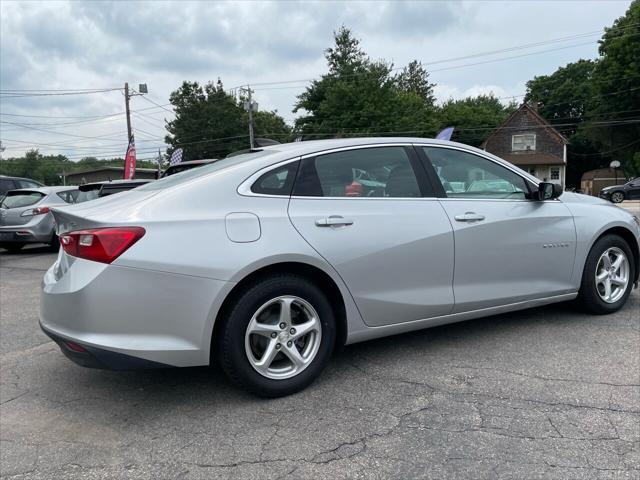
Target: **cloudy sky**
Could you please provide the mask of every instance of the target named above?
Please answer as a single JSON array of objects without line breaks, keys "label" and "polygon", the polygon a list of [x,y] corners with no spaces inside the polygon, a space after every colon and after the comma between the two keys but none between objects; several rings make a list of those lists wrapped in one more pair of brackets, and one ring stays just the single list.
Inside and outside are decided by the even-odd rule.
[{"label": "cloudy sky", "polygon": [[332,43],[332,32],[344,24],[352,29],[371,58],[389,60],[400,67],[417,58],[430,69],[439,101],[493,91],[499,98],[524,94],[526,81],[580,58],[595,58],[601,30],[626,12],[630,0],[588,1],[436,1],[210,2],[108,1],[36,2],[4,0],[0,1],[0,118],[0,138],[5,149],[3,157],[20,156],[27,148],[39,148],[42,153],[63,153],[76,160],[88,155],[102,157],[123,156],[126,145],[126,127],[123,92],[115,90],[79,95],[41,95],[56,90],[121,89],[125,81],[137,88],[138,83],[146,83],[150,93],[145,97],[133,97],[131,105],[139,159],[150,157],[163,146],[164,120],[172,118],[167,96],[184,80],[204,82],[221,77],[226,88],[252,84],[261,109],[276,109],[290,124],[296,116],[290,110],[308,80],[327,71],[322,51]]}]

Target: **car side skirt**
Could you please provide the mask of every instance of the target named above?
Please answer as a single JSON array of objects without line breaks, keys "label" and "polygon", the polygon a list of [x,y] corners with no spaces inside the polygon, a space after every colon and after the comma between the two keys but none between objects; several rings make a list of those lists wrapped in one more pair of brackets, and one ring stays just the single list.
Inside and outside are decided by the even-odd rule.
[{"label": "car side skirt", "polygon": [[573,300],[578,296],[578,292],[570,293],[523,301],[510,304],[435,317],[397,324],[376,327],[372,327],[354,332],[349,333],[346,344],[351,344],[388,336],[464,321],[536,307],[556,303]]}]

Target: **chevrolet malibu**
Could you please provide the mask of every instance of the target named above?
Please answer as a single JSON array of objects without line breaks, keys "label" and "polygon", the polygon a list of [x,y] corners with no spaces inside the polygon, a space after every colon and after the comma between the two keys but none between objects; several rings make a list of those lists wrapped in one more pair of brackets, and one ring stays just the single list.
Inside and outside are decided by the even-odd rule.
[{"label": "chevrolet malibu", "polygon": [[[638,280],[640,221],[625,210],[599,199],[562,191],[486,152],[453,142],[405,138],[315,140],[265,147],[156,181],[131,191],[79,205],[52,209],[63,249],[43,279],[40,314],[41,326],[69,358],[83,365],[108,368],[183,367],[218,363],[234,383],[262,397],[288,395],[307,386],[320,374],[334,350],[346,344],[454,322],[569,300],[592,314],[609,314],[622,308]],[[378,187],[363,189],[362,177]]]}]

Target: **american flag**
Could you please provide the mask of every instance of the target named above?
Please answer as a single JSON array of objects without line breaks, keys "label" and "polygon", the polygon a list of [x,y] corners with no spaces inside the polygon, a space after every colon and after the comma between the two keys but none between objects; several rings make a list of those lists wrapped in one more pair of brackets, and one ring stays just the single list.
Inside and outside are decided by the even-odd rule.
[{"label": "american flag", "polygon": [[174,165],[180,163],[182,159],[183,149],[181,148],[177,148],[172,154],[170,158],[170,165]]}]

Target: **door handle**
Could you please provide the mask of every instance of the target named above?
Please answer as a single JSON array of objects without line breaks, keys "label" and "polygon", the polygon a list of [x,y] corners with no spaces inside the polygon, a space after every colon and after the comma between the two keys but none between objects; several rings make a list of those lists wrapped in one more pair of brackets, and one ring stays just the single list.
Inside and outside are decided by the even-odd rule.
[{"label": "door handle", "polygon": [[461,215],[457,215],[454,217],[456,221],[465,222],[470,222],[481,221],[485,219],[485,216],[483,215],[478,214],[474,212],[466,212],[465,214]]},{"label": "door handle", "polygon": [[355,222],[351,219],[347,219],[341,216],[330,216],[328,217],[315,220],[315,225],[319,227],[328,227],[345,226],[350,226]]}]

